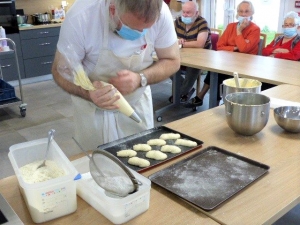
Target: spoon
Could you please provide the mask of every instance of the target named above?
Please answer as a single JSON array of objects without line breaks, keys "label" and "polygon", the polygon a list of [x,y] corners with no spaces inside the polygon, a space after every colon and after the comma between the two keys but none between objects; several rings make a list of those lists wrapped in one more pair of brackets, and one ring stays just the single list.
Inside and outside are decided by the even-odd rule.
[{"label": "spoon", "polygon": [[236,72],[234,72],[233,75],[234,75],[235,83],[237,88],[240,88],[239,79],[238,73]]},{"label": "spoon", "polygon": [[43,163],[36,168],[38,169],[42,167],[46,166],[46,163],[45,165],[47,156],[50,146],[50,144],[53,138],[55,130],[53,129],[51,129],[48,133],[48,141],[47,148]]}]

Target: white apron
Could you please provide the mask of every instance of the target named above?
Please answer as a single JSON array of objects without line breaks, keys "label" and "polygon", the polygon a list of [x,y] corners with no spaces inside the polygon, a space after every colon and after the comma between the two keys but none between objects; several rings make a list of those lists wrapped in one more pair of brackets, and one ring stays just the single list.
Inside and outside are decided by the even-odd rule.
[{"label": "white apron", "polygon": [[[91,150],[96,148],[100,145],[109,142],[152,128],[154,126],[153,117],[153,107],[150,86],[149,86],[139,88],[134,92],[124,97],[129,103],[141,119],[142,123],[138,123],[121,113],[115,110],[105,110],[98,107],[92,103],[76,96],[72,96],[74,107],[75,139],[84,147],[82,148]],[[107,82],[110,77],[116,76],[116,72],[126,69],[136,72],[138,72],[150,66],[153,61],[151,54],[153,50],[153,44],[151,42],[147,31],[145,36],[147,47],[139,53],[126,58],[117,56],[114,52],[109,49],[108,39],[109,27],[107,22],[104,31],[104,37],[102,45],[100,49],[98,61],[93,71],[89,76],[92,81],[98,80]]]}]

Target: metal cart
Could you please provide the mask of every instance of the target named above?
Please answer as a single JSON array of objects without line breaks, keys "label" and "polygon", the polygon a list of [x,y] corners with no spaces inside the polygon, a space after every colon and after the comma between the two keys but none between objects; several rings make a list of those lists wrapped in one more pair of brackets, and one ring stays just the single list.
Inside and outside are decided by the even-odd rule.
[{"label": "metal cart", "polygon": [[[0,38],[0,42],[5,40],[12,45],[12,49],[8,51],[6,51],[0,52],[1,56],[3,54],[14,54],[17,68],[18,76],[19,87],[20,93],[20,98],[19,98],[15,95],[15,91],[14,88],[4,81],[3,72],[2,74],[2,69],[0,66],[0,82],[2,82],[2,89],[0,85],[0,108],[1,108],[21,103],[19,106],[21,116],[24,117],[26,116],[26,108],[27,104],[23,102],[23,94],[21,80],[18,58],[16,48],[14,41],[9,38]],[[1,95],[5,97],[1,98]]]}]

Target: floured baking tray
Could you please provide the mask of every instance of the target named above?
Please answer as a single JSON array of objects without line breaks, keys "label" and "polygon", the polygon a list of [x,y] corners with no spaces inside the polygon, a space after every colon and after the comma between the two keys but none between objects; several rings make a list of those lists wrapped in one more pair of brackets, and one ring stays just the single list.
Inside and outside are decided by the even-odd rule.
[{"label": "floured baking tray", "polygon": [[[127,166],[135,171],[142,172],[159,165],[177,157],[187,153],[198,148],[202,147],[203,141],[194,138],[177,131],[171,129],[163,126],[158,126],[160,127],[153,128],[121,139],[105,144],[98,146],[99,149],[105,150],[116,156]],[[166,133],[176,133],[180,134],[181,138],[197,142],[197,147],[193,147],[177,146],[181,148],[181,152],[176,154],[170,153],[165,153],[168,157],[164,160],[157,160],[146,158],[146,152],[138,151],[136,156],[141,158],[146,159],[150,162],[150,166],[142,168],[132,165],[128,163],[128,157],[118,157],[117,154],[118,151],[128,149],[133,149],[133,145],[138,144],[146,144],[148,140],[152,139],[156,139],[160,137],[160,135]],[[175,140],[166,140],[167,144],[171,145],[174,144]],[[160,146],[152,146],[152,150],[160,150]]]},{"label": "floured baking tray", "polygon": [[201,208],[208,211],[213,209],[243,189],[268,172],[269,166],[260,163],[214,146],[211,146],[194,155],[175,164],[151,175],[149,178],[152,182],[168,190],[176,195]]}]

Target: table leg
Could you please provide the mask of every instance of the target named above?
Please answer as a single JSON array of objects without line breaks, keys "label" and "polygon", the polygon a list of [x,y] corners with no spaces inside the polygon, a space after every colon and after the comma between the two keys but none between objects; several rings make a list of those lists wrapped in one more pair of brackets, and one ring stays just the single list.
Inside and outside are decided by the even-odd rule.
[{"label": "table leg", "polygon": [[170,104],[159,109],[154,112],[157,119],[158,121],[159,119],[157,118],[161,117],[161,114],[171,108],[172,107],[181,105],[180,104],[180,85],[181,87],[179,76],[181,76],[181,74],[177,74],[179,75],[174,75],[172,83],[172,87],[173,103]]},{"label": "table leg", "polygon": [[209,108],[212,108],[217,106],[217,88],[219,88],[218,85],[218,73],[214,72],[211,72],[210,75],[210,87],[209,104]]}]

